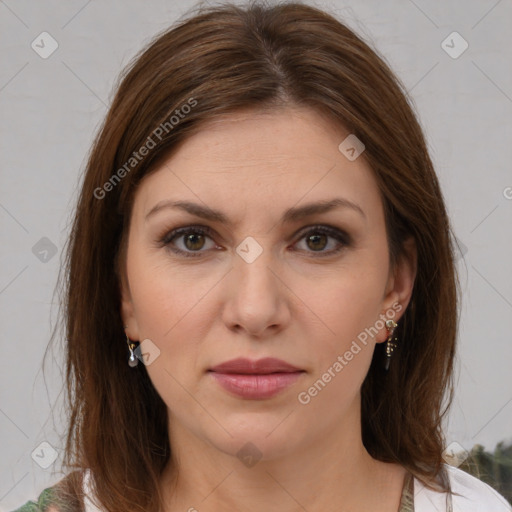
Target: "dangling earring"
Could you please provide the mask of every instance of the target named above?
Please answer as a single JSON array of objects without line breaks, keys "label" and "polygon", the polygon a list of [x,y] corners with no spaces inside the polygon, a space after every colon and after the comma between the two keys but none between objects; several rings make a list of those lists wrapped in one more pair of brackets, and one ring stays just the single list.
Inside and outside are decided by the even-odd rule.
[{"label": "dangling earring", "polygon": [[393,339],[393,334],[398,324],[390,319],[386,321],[386,326],[388,330],[388,337],[386,343],[386,355],[384,368],[387,372],[389,369],[390,363],[393,352],[397,345],[398,338],[394,337]]},{"label": "dangling earring", "polygon": [[128,361],[129,366],[131,367],[135,367],[139,364],[139,360],[135,355],[133,350],[137,347],[136,343],[130,340],[127,334],[126,335],[126,339],[130,354]]}]

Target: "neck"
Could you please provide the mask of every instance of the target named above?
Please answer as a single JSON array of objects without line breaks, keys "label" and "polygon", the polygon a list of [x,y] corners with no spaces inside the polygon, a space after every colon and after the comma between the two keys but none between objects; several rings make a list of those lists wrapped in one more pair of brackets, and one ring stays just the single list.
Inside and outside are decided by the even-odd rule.
[{"label": "neck", "polygon": [[168,507],[165,512],[196,510],[211,512],[231,510],[258,510],[288,512],[303,510],[310,512],[375,510],[395,512],[398,508],[405,471],[401,466],[377,461],[370,456],[362,443],[360,430],[348,430],[346,435],[341,436],[338,430],[318,436],[311,442],[304,442],[301,449],[283,453],[273,458],[263,458],[249,468],[235,455],[225,453],[198,438],[178,424],[173,424],[170,430],[171,446],[185,449],[174,448],[173,458],[162,478],[163,491]]}]

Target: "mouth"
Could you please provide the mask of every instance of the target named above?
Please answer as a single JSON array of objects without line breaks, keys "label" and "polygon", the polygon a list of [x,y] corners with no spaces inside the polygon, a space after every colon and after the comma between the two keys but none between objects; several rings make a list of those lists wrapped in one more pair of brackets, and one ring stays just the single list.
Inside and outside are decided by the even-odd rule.
[{"label": "mouth", "polygon": [[304,371],[283,360],[269,357],[257,360],[252,360],[244,358],[239,358],[228,361],[212,367],[209,371],[220,373],[231,374],[265,375],[275,373],[290,373]]},{"label": "mouth", "polygon": [[224,390],[237,397],[246,399],[259,400],[269,399],[281,392],[296,382],[306,372],[284,361],[273,358],[267,358],[254,361],[240,358],[215,366],[207,371],[212,377]]}]

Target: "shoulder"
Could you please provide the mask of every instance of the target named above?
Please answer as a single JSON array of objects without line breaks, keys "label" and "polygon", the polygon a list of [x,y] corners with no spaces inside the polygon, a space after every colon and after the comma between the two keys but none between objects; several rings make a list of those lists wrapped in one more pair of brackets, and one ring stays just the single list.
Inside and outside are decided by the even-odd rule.
[{"label": "shoulder", "polygon": [[479,479],[462,470],[449,465],[445,465],[450,479],[453,493],[454,512],[458,510],[455,504],[458,504],[460,509],[466,506],[465,510],[482,510],[481,506],[486,506],[486,510],[490,512],[512,512],[512,507],[503,496],[500,495],[497,491],[487,484]]},{"label": "shoulder", "polygon": [[11,512],[60,512],[59,504],[56,497],[56,486],[44,489],[40,494],[36,501],[28,501],[24,505]]},{"label": "shoulder", "polygon": [[84,508],[85,512],[101,512],[100,508],[97,507],[95,500],[95,495],[92,480],[93,480],[91,471],[89,469],[85,469],[83,477],[83,498]]},{"label": "shoulder", "polygon": [[[480,512],[484,510],[487,512],[512,512],[512,508],[505,498],[490,486],[484,482],[462,470],[446,464],[443,464],[449,479],[452,492],[452,500],[453,512]],[[426,488],[420,481],[415,479],[415,512],[424,512],[432,510],[449,510],[446,505],[447,493],[440,493]]]},{"label": "shoulder", "polygon": [[39,495],[36,501],[29,501],[12,512],[77,512],[83,510],[82,499],[82,476],[80,471],[74,471],[52,486],[44,489]]}]

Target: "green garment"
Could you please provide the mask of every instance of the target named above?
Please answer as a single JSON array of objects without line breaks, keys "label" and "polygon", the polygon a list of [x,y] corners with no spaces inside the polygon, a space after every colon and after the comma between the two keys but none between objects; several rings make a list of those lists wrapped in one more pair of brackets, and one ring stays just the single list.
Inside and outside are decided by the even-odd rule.
[{"label": "green garment", "polygon": [[399,509],[398,512],[414,512],[414,479],[412,473],[407,473],[404,482]]},{"label": "green garment", "polygon": [[50,487],[43,490],[40,494],[38,498],[37,502],[29,501],[25,504],[19,508],[12,512],[49,512],[49,507],[53,505],[52,511],[55,510],[64,511],[57,497],[54,487]]}]

